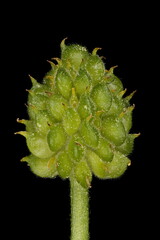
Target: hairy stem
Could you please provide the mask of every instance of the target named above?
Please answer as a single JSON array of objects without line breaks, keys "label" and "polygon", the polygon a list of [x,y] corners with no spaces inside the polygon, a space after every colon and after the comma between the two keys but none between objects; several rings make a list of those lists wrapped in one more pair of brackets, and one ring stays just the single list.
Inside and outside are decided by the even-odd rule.
[{"label": "hairy stem", "polygon": [[89,202],[88,189],[84,189],[76,180],[73,176],[71,179],[70,177],[71,191],[71,196],[70,194],[71,200],[71,240],[89,240]]}]

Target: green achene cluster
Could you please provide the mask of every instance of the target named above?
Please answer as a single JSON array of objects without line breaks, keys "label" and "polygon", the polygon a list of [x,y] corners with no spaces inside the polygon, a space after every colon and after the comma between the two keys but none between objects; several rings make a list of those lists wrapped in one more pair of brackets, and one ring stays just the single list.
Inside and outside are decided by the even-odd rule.
[{"label": "green achene cluster", "polygon": [[21,160],[27,162],[32,172],[40,177],[49,178],[53,178],[58,175],[64,179],[73,176],[82,187],[87,188],[91,186],[92,175],[102,179],[116,178],[122,175],[126,169],[130,165],[130,161],[127,156],[132,152],[133,148],[134,140],[139,134],[130,134],[129,132],[132,126],[132,114],[134,107],[129,102],[134,92],[128,96],[124,97],[126,91],[123,87],[122,83],[118,77],[113,73],[114,67],[108,70],[105,69],[104,63],[97,53],[98,48],[96,48],[90,54],[85,47],[76,44],[66,45],[64,39],[61,43],[61,59],[55,57],[56,64],[50,61],[51,67],[50,71],[44,76],[42,84],[38,82],[31,76],[32,88],[28,90],[29,94],[28,99],[28,110],[29,120],[19,120],[17,121],[26,125],[26,131],[17,132],[25,137],[30,154]]}]

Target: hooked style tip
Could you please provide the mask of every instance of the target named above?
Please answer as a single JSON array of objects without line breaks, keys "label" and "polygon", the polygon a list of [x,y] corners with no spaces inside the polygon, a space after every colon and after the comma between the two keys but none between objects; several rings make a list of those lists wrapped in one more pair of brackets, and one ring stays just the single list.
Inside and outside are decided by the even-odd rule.
[{"label": "hooked style tip", "polygon": [[50,67],[55,68],[56,65],[51,61],[49,60],[45,60],[52,66]]},{"label": "hooked style tip", "polygon": [[28,120],[22,119],[17,118],[16,121],[19,123],[25,124],[25,126]]},{"label": "hooked style tip", "polygon": [[62,64],[60,63],[62,62],[60,58],[52,58],[50,59],[55,60],[58,64]]},{"label": "hooked style tip", "polygon": [[135,104],[134,104],[130,106],[123,111],[119,114],[119,118],[121,118],[126,114],[133,111],[135,107]]},{"label": "hooked style tip", "polygon": [[105,71],[108,73],[109,73],[113,74],[114,70],[114,69],[118,67],[118,65],[116,65],[112,67],[108,70]]},{"label": "hooked style tip", "polygon": [[118,93],[120,94],[117,94],[121,97],[124,97],[122,96],[126,93],[127,89],[126,87],[125,89]]},{"label": "hooked style tip", "polygon": [[60,45],[62,52],[65,48],[66,47],[65,42],[68,38],[67,37],[65,38],[61,41],[61,43]]},{"label": "hooked style tip", "polygon": [[134,91],[124,99],[128,100],[126,101],[130,101],[134,95],[137,91],[136,89],[135,91]]},{"label": "hooked style tip", "polygon": [[29,74],[30,75],[28,75],[33,85],[36,85],[37,84],[37,80],[34,78]]},{"label": "hooked style tip", "polygon": [[93,56],[97,55],[97,51],[100,50],[102,50],[102,48],[94,48],[92,52],[92,54]]},{"label": "hooked style tip", "polygon": [[28,157],[24,157],[19,161],[24,162],[28,162]]},{"label": "hooked style tip", "polygon": [[25,137],[27,137],[28,133],[25,131],[20,131],[18,132],[13,133],[16,135],[18,134],[21,135]]},{"label": "hooked style tip", "polygon": [[140,133],[134,133],[136,134],[132,134],[134,138],[136,138],[140,136],[142,134]]}]

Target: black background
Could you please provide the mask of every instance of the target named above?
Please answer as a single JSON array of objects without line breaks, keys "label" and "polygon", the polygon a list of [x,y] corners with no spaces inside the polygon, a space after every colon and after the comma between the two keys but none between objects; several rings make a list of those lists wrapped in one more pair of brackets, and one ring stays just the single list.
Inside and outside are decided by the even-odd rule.
[{"label": "black background", "polygon": [[32,236],[36,238],[41,237],[56,239],[69,239],[70,231],[70,214],[69,181],[58,178],[54,179],[42,179],[35,176],[31,173],[25,163],[21,163],[20,159],[29,153],[24,138],[13,133],[25,128],[16,122],[17,118],[28,118],[25,104],[27,100],[27,91],[31,86],[28,73],[41,82],[44,75],[50,68],[46,60],[50,60],[53,57],[60,57],[60,42],[68,36],[66,43],[76,43],[86,46],[90,52],[96,47],[102,48],[99,54],[106,57],[105,62],[107,70],[112,66],[118,65],[114,72],[122,81],[129,94],[136,89],[137,91],[131,102],[136,106],[133,116],[133,125],[132,132],[137,133],[141,132],[141,136],[135,140],[134,150],[130,157],[133,163],[120,179],[103,181],[94,177],[90,191],[90,225],[91,239],[96,240],[120,237],[127,238],[131,236],[136,238],[154,232],[151,226],[155,212],[157,190],[155,180],[152,176],[153,171],[149,140],[150,129],[148,125],[150,121],[149,105],[152,92],[150,87],[151,63],[148,57],[154,48],[150,40],[153,29],[150,24],[151,8],[146,5],[116,3],[103,5],[99,2],[89,4],[76,2],[72,5],[68,3],[44,3],[35,5],[26,3],[9,5],[4,7],[5,12],[2,23],[2,37],[1,52],[4,53],[2,73],[1,110],[3,114],[1,119],[2,153],[2,162],[5,166],[1,168],[2,184],[2,198],[4,210],[3,222],[6,227],[5,234],[19,239]]}]

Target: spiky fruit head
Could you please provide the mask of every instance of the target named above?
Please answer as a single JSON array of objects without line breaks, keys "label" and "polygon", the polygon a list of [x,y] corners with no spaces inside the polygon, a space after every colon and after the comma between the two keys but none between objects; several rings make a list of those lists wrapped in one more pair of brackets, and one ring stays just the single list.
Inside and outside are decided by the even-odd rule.
[{"label": "spiky fruit head", "polygon": [[97,53],[98,48],[94,49],[92,53],[89,53],[86,48],[79,45],[74,44],[66,46],[64,39],[61,44],[61,59],[56,58],[57,64],[49,61],[51,65],[51,69],[45,76],[41,84],[31,77],[33,87],[29,90],[28,103],[28,108],[29,120],[18,120],[26,125],[26,132],[18,132],[26,137],[27,145],[31,153],[30,156],[23,158],[22,161],[27,161],[33,173],[41,177],[48,177],[52,178],[58,175],[63,178],[69,178],[72,174],[85,189],[91,186],[92,174],[103,179],[120,177],[131,163],[127,156],[132,152],[134,140],[139,134],[129,134],[132,124],[132,112],[135,107],[130,105],[129,100],[133,94],[127,97],[123,97],[126,90],[123,89],[123,85],[119,78],[113,73],[114,67],[109,70],[105,70],[105,66],[102,60]]}]

